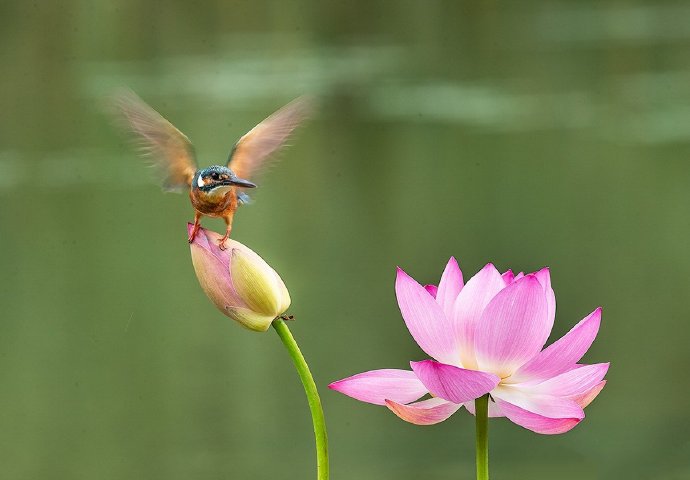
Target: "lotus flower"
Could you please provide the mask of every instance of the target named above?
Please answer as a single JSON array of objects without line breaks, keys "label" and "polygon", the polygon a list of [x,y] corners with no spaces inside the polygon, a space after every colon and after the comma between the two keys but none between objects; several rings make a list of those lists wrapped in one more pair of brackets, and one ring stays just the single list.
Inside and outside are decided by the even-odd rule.
[{"label": "lotus flower", "polygon": [[[285,312],[290,306],[290,298],[288,290],[279,275],[257,254],[241,243],[231,239],[225,242],[226,250],[221,250],[218,246],[218,240],[222,237],[214,232],[200,228],[190,246],[193,265],[200,284],[205,293],[221,312],[247,328],[256,331],[266,331],[274,319]],[[188,224],[188,230],[190,234],[193,224]]]},{"label": "lotus flower", "polygon": [[[428,425],[442,422],[463,406],[474,415],[474,399],[489,393],[489,417],[504,417],[525,428],[541,434],[558,434],[570,430],[584,418],[584,409],[604,387],[608,363],[586,365],[578,363],[595,339],[600,325],[601,309],[597,308],[560,339],[543,349],[554,322],[556,304],[548,268],[526,275],[514,275],[510,270],[502,274],[490,263],[465,284],[456,260],[451,257],[437,286],[422,286],[398,268],[395,289],[402,316],[414,340],[431,359],[410,363],[412,370],[383,369],[365,372],[330,384],[330,388],[361,401],[386,406],[401,419],[417,425]],[[429,393],[431,398],[418,400]]]}]

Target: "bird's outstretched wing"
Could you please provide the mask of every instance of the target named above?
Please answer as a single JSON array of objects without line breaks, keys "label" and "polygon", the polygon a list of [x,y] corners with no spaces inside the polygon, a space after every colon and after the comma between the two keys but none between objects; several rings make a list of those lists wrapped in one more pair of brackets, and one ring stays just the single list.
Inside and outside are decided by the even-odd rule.
[{"label": "bird's outstretched wing", "polygon": [[141,99],[134,92],[127,90],[122,90],[113,95],[113,106],[118,120],[133,133],[137,144],[141,149],[142,154],[148,157],[162,180],[162,187],[169,191],[180,191],[189,186],[197,169],[194,150],[190,140],[181,132]]},{"label": "bird's outstretched wing", "polygon": [[308,116],[312,109],[312,100],[307,97],[299,97],[283,107],[264,120],[239,139],[230,153],[227,166],[239,177],[245,179],[252,180],[268,165],[271,154],[283,146],[295,128]]}]

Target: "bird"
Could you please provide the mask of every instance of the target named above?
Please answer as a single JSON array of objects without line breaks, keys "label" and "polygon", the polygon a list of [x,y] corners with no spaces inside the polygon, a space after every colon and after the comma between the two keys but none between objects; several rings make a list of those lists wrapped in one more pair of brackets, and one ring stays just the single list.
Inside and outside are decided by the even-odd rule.
[{"label": "bird", "polygon": [[226,233],[218,242],[219,247],[224,250],[231,233],[234,215],[239,206],[249,203],[251,197],[243,190],[256,188],[255,178],[276,158],[274,154],[283,146],[293,132],[312,110],[312,99],[304,95],[295,99],[272,114],[238,139],[232,149],[225,164],[199,168],[197,164],[195,150],[189,138],[129,89],[113,93],[112,110],[119,123],[131,132],[143,155],[158,172],[164,191],[187,191],[194,211],[194,225],[188,238],[189,243],[193,242],[204,216],[222,218],[226,225]]}]

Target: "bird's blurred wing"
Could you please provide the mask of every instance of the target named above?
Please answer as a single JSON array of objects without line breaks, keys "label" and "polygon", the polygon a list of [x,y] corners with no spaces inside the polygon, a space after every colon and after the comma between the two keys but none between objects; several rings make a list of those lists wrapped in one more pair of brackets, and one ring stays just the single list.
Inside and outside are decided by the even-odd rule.
[{"label": "bird's blurred wing", "polygon": [[239,139],[230,154],[227,165],[237,176],[244,179],[253,180],[270,163],[271,155],[277,150],[283,146],[293,131],[309,114],[312,109],[312,100],[306,97],[299,97],[283,107],[264,120]]},{"label": "bird's blurred wing", "polygon": [[134,93],[128,90],[119,92],[114,96],[113,106],[118,118],[134,135],[135,140],[143,155],[149,159],[162,179],[162,187],[169,191],[179,191],[190,186],[193,177],[197,169],[193,146],[188,138]]}]

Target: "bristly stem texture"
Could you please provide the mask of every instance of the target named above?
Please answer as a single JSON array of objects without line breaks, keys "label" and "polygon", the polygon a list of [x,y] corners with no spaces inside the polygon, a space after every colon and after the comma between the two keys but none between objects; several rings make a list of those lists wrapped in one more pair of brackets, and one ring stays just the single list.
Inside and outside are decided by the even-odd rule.
[{"label": "bristly stem texture", "polygon": [[317,480],[328,480],[329,474],[328,442],[325,421],[321,403],[317,388],[305,359],[298,346],[288,327],[281,318],[276,318],[272,323],[281,340],[287,349],[294,363],[304,388],[307,398],[312,417],[316,445],[317,463]]},{"label": "bristly stem texture", "polygon": [[475,400],[476,432],[476,462],[477,480],[489,480],[488,467],[488,410],[489,394],[480,397]]}]

